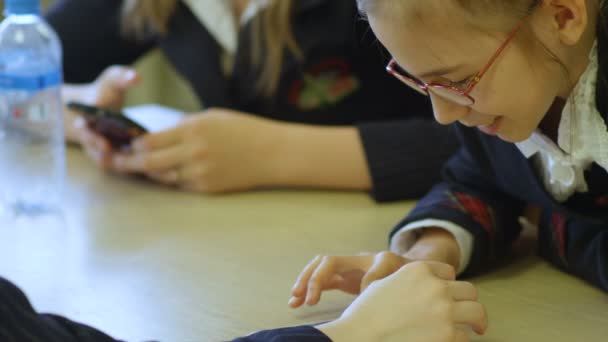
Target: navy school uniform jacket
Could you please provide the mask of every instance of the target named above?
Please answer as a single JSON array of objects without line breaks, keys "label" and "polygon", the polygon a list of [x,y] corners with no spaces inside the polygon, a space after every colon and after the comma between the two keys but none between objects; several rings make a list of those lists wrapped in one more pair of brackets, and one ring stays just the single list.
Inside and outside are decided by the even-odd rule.
[{"label": "navy school uniform jacket", "polygon": [[376,200],[384,201],[423,196],[439,178],[441,166],[457,148],[457,140],[449,129],[434,123],[429,101],[383,71],[388,59],[365,21],[358,15],[355,1],[317,0],[296,0],[292,25],[295,36],[306,57],[302,64],[289,54],[285,57],[277,93],[270,97],[258,96],[254,87],[260,71],[249,65],[250,25],[243,27],[232,76],[223,76],[220,61],[221,47],[185,4],[180,2],[170,22],[168,35],[161,37],[153,36],[141,41],[125,38],[119,27],[121,0],[58,0],[45,16],[60,36],[64,50],[64,72],[66,81],[73,83],[91,82],[106,67],[113,64],[130,64],[147,52],[156,47],[160,48],[174,67],[191,85],[204,106],[230,108],[277,120],[318,125],[350,125],[358,127],[373,183],[372,194]]},{"label": "navy school uniform jacket", "polygon": [[[558,267],[608,291],[608,172],[596,164],[586,171],[585,176],[589,189],[589,193],[576,193],[564,203],[557,203],[545,189],[532,164],[515,145],[484,134],[475,129],[458,125],[457,130],[463,147],[447,164],[443,173],[444,181],[433,188],[429,194],[421,200],[409,216],[396,227],[391,236],[400,228],[411,222],[430,218],[454,222],[474,235],[474,247],[470,262],[464,274],[469,275],[482,271],[506,254],[511,244],[518,236],[521,230],[518,219],[527,203],[535,204],[544,210],[539,224],[538,250],[541,256]],[[598,108],[604,120],[608,120],[608,85],[606,79],[607,71],[604,66],[600,65],[596,97]],[[606,57],[606,40],[599,39],[598,44],[599,61]]]},{"label": "navy school uniform jacket", "polygon": [[[113,338],[104,333],[91,327],[68,319],[61,316],[50,314],[40,314],[36,312],[23,292],[8,280],[0,278],[0,341],[5,342],[124,342]],[[259,332],[243,338],[238,338],[232,342],[332,342],[329,338],[315,328],[308,326],[300,326]],[[206,336],[201,336],[200,341],[207,341]]]}]

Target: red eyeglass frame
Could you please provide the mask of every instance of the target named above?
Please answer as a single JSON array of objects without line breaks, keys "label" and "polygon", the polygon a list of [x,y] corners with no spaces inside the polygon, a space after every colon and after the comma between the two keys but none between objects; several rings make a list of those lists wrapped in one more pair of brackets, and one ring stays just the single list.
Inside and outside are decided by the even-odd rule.
[{"label": "red eyeglass frame", "polygon": [[[449,91],[453,92],[456,97],[447,99],[461,105],[468,106],[475,104],[475,99],[470,94],[475,87],[498,58],[521,29],[523,25],[523,19],[509,34],[507,38],[493,55],[487,64],[476,75],[467,86],[464,90],[453,86],[449,86],[433,83],[428,84],[420,80],[401,73],[397,68],[406,71],[399,66],[393,57],[386,67],[386,71],[398,79],[405,84],[426,96],[430,96],[430,93],[434,88],[440,92],[433,92],[443,98],[447,98],[442,93]],[[462,102],[458,102],[457,99],[462,99]]]}]

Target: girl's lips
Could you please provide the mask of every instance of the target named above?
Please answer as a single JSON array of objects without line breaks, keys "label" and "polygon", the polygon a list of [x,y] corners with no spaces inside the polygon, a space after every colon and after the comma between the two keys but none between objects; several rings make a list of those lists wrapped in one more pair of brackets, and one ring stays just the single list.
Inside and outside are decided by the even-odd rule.
[{"label": "girl's lips", "polygon": [[478,126],[477,128],[484,133],[489,135],[496,136],[501,126],[503,117],[497,117],[490,125],[482,126]]}]

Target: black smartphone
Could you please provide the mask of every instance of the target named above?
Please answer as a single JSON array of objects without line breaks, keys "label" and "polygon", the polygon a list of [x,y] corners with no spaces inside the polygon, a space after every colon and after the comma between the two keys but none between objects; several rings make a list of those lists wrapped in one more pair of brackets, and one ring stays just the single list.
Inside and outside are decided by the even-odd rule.
[{"label": "black smartphone", "polygon": [[148,133],[146,129],[120,112],[76,102],[69,102],[67,105],[68,108],[82,114],[86,121],[88,128],[104,137],[109,141],[113,148],[119,150],[128,149],[132,141],[139,136]]}]

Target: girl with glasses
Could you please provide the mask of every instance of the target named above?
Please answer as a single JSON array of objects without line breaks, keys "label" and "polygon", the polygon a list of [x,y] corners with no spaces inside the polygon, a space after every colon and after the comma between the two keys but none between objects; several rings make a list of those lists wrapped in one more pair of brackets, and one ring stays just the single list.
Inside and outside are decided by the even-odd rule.
[{"label": "girl with glasses", "polygon": [[390,234],[390,251],[373,255],[316,257],[302,272],[294,287],[290,305],[294,307],[318,302],[323,291],[333,289],[356,293],[377,279],[381,279],[413,260],[434,260],[451,263],[463,277],[486,271],[508,255],[509,247],[518,237],[522,229],[524,210],[530,206],[540,208],[536,223],[538,227],[538,254],[557,267],[608,292],[608,129],[608,0],[423,0],[358,0],[358,4],[378,38],[393,57],[386,70],[409,87],[429,97],[437,121],[443,124],[454,124],[464,147],[444,166],[443,179]]}]

